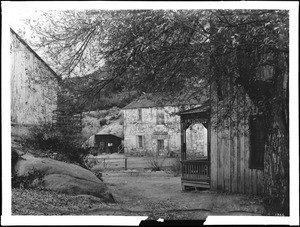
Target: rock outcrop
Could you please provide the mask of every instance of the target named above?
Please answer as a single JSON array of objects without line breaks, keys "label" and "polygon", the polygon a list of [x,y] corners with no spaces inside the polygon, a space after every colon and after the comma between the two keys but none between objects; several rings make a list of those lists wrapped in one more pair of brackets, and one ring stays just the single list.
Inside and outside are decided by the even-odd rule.
[{"label": "rock outcrop", "polygon": [[113,196],[108,190],[105,184],[99,179],[90,171],[74,164],[67,163],[47,158],[38,158],[27,156],[23,159],[19,160],[15,166],[15,171],[18,176],[26,176],[30,175],[37,173],[37,178],[42,176],[41,182],[42,180],[41,186],[46,189],[64,193],[74,195],[92,195],[102,199],[106,202],[114,202]]}]

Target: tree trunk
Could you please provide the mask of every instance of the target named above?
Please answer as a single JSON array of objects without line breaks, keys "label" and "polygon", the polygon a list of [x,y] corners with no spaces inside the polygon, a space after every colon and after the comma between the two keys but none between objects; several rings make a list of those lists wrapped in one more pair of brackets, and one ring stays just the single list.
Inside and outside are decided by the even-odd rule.
[{"label": "tree trunk", "polygon": [[280,130],[277,123],[276,125],[275,123],[271,126],[271,130],[269,132],[267,144],[264,157],[264,193],[266,197],[265,203],[269,215],[282,215],[289,216],[289,137],[288,132]]}]

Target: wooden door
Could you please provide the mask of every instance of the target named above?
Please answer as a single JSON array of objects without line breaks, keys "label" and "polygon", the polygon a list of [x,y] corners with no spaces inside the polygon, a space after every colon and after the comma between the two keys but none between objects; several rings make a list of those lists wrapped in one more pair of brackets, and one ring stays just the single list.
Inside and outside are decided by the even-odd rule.
[{"label": "wooden door", "polygon": [[164,149],[164,140],[162,139],[158,139],[157,142],[157,155],[161,155],[159,154],[163,153]]}]

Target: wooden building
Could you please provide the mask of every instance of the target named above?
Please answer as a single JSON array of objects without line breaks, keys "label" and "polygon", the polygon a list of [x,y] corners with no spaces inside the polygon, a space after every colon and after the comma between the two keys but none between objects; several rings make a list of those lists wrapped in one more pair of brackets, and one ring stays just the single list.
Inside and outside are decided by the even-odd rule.
[{"label": "wooden building", "polygon": [[123,125],[120,124],[120,120],[115,122],[102,128],[98,133],[97,133],[93,135],[84,143],[84,147],[88,147],[91,148],[91,152],[93,155],[97,155],[103,153],[117,153],[123,152],[123,140],[124,136],[123,129]]},{"label": "wooden building", "polygon": [[98,154],[105,153],[117,153],[122,145],[122,138],[115,135],[103,132],[98,132],[100,133],[95,134],[95,147],[97,150]]},{"label": "wooden building", "polygon": [[[223,98],[220,99],[212,86],[210,100],[199,107],[179,112],[181,119],[181,148],[182,170],[182,189],[184,190],[189,186],[197,188],[206,188],[211,190],[232,192],[234,193],[261,194],[263,191],[264,147],[266,136],[264,129],[264,118],[250,102],[246,94],[235,88],[229,86],[223,93]],[[207,158],[201,159],[188,159],[186,152],[186,130],[190,124],[201,123],[207,128]]]},{"label": "wooden building", "polygon": [[17,33],[10,29],[10,47],[11,69],[11,123],[14,128],[47,123],[51,123],[53,114],[53,111],[57,109],[57,98],[58,86],[60,78],[43,60]]}]

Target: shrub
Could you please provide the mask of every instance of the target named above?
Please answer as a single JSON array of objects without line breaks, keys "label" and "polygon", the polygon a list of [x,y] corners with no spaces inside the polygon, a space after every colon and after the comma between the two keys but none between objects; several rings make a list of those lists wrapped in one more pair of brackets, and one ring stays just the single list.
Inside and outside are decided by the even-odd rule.
[{"label": "shrub", "polygon": [[285,203],[278,198],[275,197],[265,196],[263,200],[263,204],[265,209],[265,211],[263,215],[268,216],[289,216],[289,206],[286,206]]},{"label": "shrub", "polygon": [[14,172],[15,166],[19,159],[21,158],[17,151],[14,149],[12,149],[11,158],[11,173],[13,176]]},{"label": "shrub", "polygon": [[152,154],[147,161],[148,167],[153,171],[159,171],[163,170],[163,166],[165,159],[165,157],[161,157],[157,155]]},{"label": "shrub", "polygon": [[102,118],[101,120],[100,118],[100,126],[108,125],[107,124],[107,119],[106,118]]},{"label": "shrub", "polygon": [[30,172],[28,172],[28,175],[23,176],[19,176],[17,172],[13,172],[12,177],[12,188],[23,188],[27,189],[34,188],[39,188],[39,189],[43,188],[44,180],[44,173],[41,172],[41,171],[34,169]]},{"label": "shrub", "polygon": [[[89,148],[81,148],[81,142],[82,142],[80,137],[73,134],[73,135],[54,128],[50,124],[40,126],[36,126],[31,129],[29,137],[25,139],[25,145],[37,150],[41,151],[39,155],[52,157],[57,160],[70,162],[78,164],[86,169],[83,159],[89,152]],[[54,156],[53,153],[58,153]]]}]

